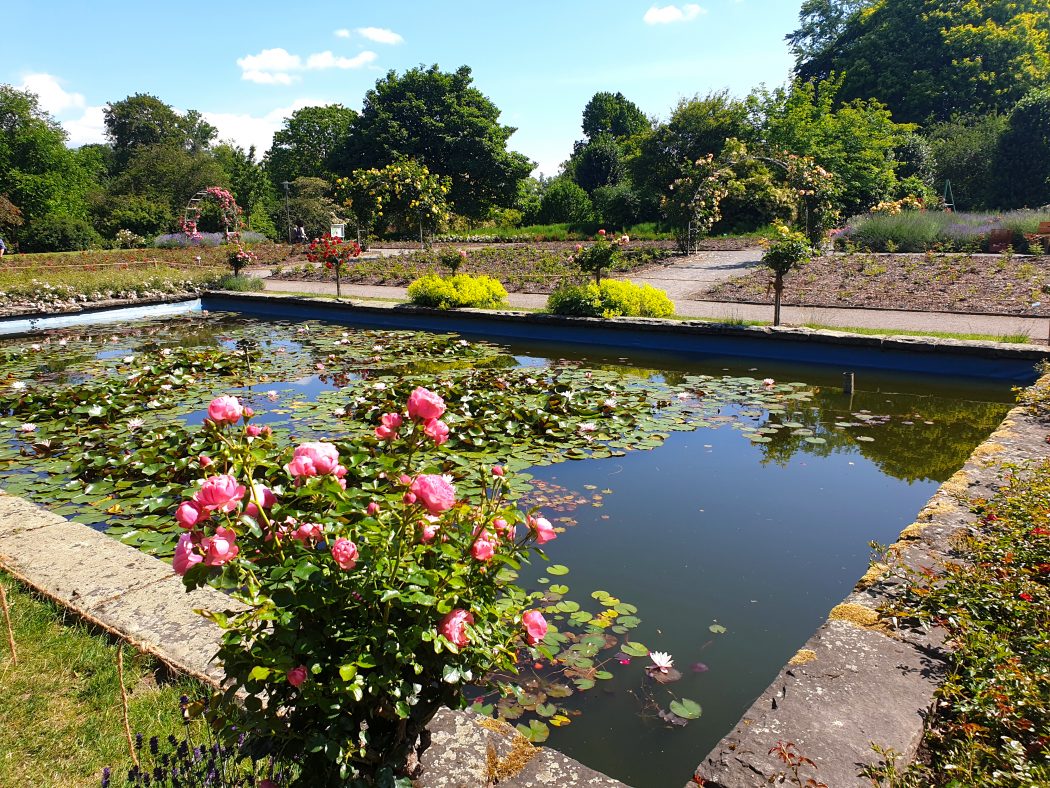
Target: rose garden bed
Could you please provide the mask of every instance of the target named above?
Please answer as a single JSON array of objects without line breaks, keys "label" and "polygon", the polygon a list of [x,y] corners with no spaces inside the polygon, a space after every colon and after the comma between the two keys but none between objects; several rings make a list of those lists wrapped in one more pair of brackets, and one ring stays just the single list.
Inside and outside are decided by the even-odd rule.
[{"label": "rose garden bed", "polygon": [[[856,253],[818,257],[787,276],[783,299],[784,305],[824,307],[894,308],[907,310],[1050,316],[1050,256],[1034,256],[949,254],[883,254]],[[772,275],[765,269],[757,269],[751,273],[691,295],[693,299],[752,303],[772,303]]]}]

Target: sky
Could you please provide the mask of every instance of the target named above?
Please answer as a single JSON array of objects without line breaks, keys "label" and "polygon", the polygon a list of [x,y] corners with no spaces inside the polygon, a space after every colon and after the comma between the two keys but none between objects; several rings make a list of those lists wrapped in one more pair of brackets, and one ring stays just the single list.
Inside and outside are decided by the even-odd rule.
[{"label": "sky", "polygon": [[665,4],[662,0],[532,0],[510,3],[475,0],[361,2],[357,0],[327,0],[169,3],[152,0],[4,0],[1,82],[38,93],[42,105],[68,132],[70,146],[104,141],[103,106],[137,93],[150,93],[180,111],[195,109],[219,129],[219,138],[264,153],[286,117],[301,107],[339,103],[359,111],[367,91],[388,72],[436,64],[445,72],[469,65],[477,88],[501,109],[501,123],[517,128],[508,145],[536,162],[537,171],[552,176],[583,134],[580,128],[583,106],[598,91],[621,92],[650,116],[666,120],[680,99],[723,89],[740,98],[762,83],[772,87],[788,81],[792,60],[783,37],[796,28],[801,0],[706,0]]}]

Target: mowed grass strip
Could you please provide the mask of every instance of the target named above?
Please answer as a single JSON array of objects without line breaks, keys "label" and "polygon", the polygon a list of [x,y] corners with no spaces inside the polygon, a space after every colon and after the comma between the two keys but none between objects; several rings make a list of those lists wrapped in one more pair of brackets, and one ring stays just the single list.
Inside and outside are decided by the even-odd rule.
[{"label": "mowed grass strip", "polygon": [[[17,666],[11,662],[6,633],[0,639],[0,786],[7,788],[68,788],[99,785],[103,767],[112,766],[115,777],[131,767],[122,719],[115,640],[88,627],[55,604],[29,591],[2,571],[0,577],[7,594],[18,657]],[[179,705],[179,695],[200,696],[202,687],[188,678],[170,680],[160,664],[125,645],[125,684],[129,695],[130,730],[149,736],[185,736]]]}]

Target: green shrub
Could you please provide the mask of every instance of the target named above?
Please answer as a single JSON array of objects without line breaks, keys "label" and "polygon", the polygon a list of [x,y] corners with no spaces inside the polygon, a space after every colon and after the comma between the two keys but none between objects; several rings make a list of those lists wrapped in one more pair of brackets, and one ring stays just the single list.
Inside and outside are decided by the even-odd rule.
[{"label": "green shrub", "polygon": [[663,291],[648,285],[638,285],[626,281],[605,279],[598,285],[591,283],[584,285],[563,285],[550,294],[547,303],[547,311],[553,314],[592,317],[609,317],[626,316],[639,317],[671,317],[674,313],[674,304]]},{"label": "green shrub", "polygon": [[20,233],[20,252],[76,251],[102,247],[102,239],[89,223],[82,219],[65,215],[48,214],[28,224]]},{"label": "green shrub", "polygon": [[427,274],[411,283],[408,288],[408,295],[412,303],[422,306],[443,309],[466,307],[481,308],[494,308],[505,304],[507,292],[499,281],[484,275],[457,274],[448,278],[443,278],[433,274]]},{"label": "green shrub", "polygon": [[541,198],[540,217],[541,223],[548,224],[566,222],[572,224],[587,222],[592,218],[593,210],[591,199],[585,190],[567,178],[561,177],[553,180]]},{"label": "green shrub", "polygon": [[215,286],[217,289],[241,292],[251,292],[264,290],[264,282],[260,278],[241,275],[228,274],[219,279]]}]

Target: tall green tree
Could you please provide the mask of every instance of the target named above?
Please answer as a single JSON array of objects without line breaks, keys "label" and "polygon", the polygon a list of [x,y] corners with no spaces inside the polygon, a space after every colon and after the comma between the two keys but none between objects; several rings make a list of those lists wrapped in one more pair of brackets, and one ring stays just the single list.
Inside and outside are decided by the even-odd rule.
[{"label": "tall green tree", "polygon": [[1030,92],[1017,104],[1010,114],[998,145],[993,170],[996,183],[999,206],[1004,208],[1023,207],[1037,207],[1050,204],[1050,87]]},{"label": "tall green tree", "polygon": [[18,90],[9,85],[0,85],[0,191],[17,210],[24,223],[16,232],[30,232],[33,225],[48,216],[65,216],[83,219],[87,214],[87,196],[94,184],[90,172],[84,169],[73,152],[66,147],[66,134],[56,121],[40,108],[37,96],[31,92]]},{"label": "tall green tree", "polygon": [[926,128],[925,137],[930,143],[934,161],[934,187],[938,194],[944,194],[946,182],[950,182],[956,210],[989,209],[995,207],[998,197],[993,169],[1000,138],[1005,128],[1006,116],[993,114],[982,116],[957,116]]},{"label": "tall green tree", "polygon": [[872,0],[855,5],[839,2],[804,3],[799,28],[787,38],[798,45],[796,75],[803,80],[825,80],[835,72],[845,74],[839,98],[844,101],[874,98],[886,105],[898,121],[915,122],[946,119],[957,113],[976,114],[1007,111],[1029,91],[1050,81],[1050,5],[1044,0]]},{"label": "tall green tree", "polygon": [[507,149],[508,140],[516,129],[499,124],[500,110],[472,84],[471,70],[466,65],[451,73],[442,72],[435,66],[414,68],[400,75],[392,70],[366,94],[361,114],[354,123],[340,158],[341,172],[347,174],[357,168],[380,168],[398,161],[411,159],[425,165],[433,174],[450,177],[452,184],[449,198],[456,212],[472,218],[480,218],[493,206],[511,206],[515,202],[519,183],[530,174],[533,165],[525,156]]},{"label": "tall green tree", "polygon": [[340,104],[332,104],[324,106],[310,106],[295,111],[284,123],[283,127],[275,133],[271,147],[264,157],[265,165],[275,189],[281,189],[282,182],[290,182],[300,177],[332,179],[335,171],[333,157],[344,145],[357,115],[355,111]]},{"label": "tall green tree", "polygon": [[212,154],[227,176],[231,191],[238,205],[244,211],[244,219],[249,229],[272,234],[277,232],[270,221],[268,210],[272,208],[276,201],[276,193],[261,163],[256,161],[256,149],[251,145],[247,151],[230,143],[221,143],[213,149]]},{"label": "tall green tree", "polygon": [[208,149],[217,135],[217,129],[206,121],[198,111],[192,110],[182,115],[157,97],[147,94],[135,94],[120,101],[109,103],[104,110],[104,119],[106,135],[113,147],[118,167],[123,167],[137,150],[160,144],[184,148],[192,152],[199,152]]},{"label": "tall green tree", "polygon": [[617,138],[627,138],[644,132],[650,129],[651,125],[647,117],[638,106],[626,98],[622,93],[598,92],[588,102],[583,111],[582,128],[589,141],[603,135],[607,135]]},{"label": "tall green tree", "polygon": [[892,195],[897,183],[895,150],[914,126],[894,123],[888,109],[876,101],[854,100],[842,105],[837,102],[840,79],[817,83],[796,81],[787,89],[757,90],[748,99],[756,124],[754,139],[770,156],[778,156],[782,152],[802,157],[812,157],[818,165],[838,176],[840,188],[838,209],[848,215],[863,212],[878,202]]},{"label": "tall green tree", "polygon": [[589,141],[576,143],[575,150],[569,162],[566,163],[566,173],[579,185],[589,193],[600,187],[615,186],[629,179],[620,145],[611,134],[600,134]]}]

